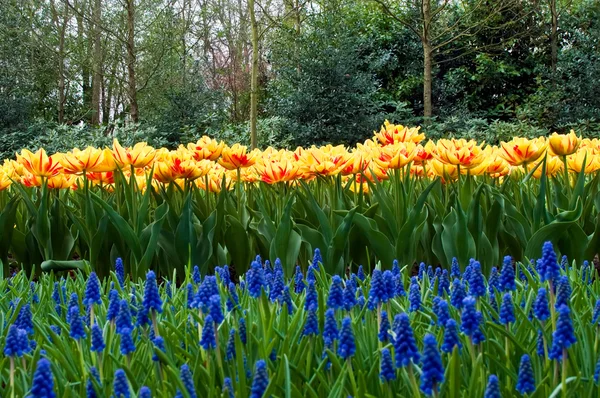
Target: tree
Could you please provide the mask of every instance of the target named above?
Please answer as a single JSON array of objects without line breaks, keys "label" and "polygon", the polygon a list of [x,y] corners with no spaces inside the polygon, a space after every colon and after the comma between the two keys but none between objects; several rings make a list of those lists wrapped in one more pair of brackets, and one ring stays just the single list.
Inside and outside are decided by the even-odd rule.
[{"label": "tree", "polygon": [[[436,52],[462,38],[473,36],[487,25],[487,23],[500,13],[516,5],[518,0],[507,0],[499,1],[477,0],[473,1],[461,0],[456,1],[450,0],[415,0],[403,2],[399,2],[397,6],[390,6],[386,0],[372,0],[377,3],[394,19],[411,30],[420,41],[423,52],[423,115],[428,120],[433,114],[432,92],[433,68],[435,61]],[[483,10],[486,12],[483,18],[474,19],[470,17]],[[458,9],[462,11],[458,14],[450,12]],[[518,21],[509,21],[510,25]],[[453,14],[458,16],[452,18]]]}]

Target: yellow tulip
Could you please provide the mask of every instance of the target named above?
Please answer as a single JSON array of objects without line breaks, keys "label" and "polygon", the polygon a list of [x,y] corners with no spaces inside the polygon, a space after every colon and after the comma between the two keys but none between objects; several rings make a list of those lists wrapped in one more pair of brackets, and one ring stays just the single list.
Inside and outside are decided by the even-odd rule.
[{"label": "yellow tulip", "polygon": [[257,150],[247,151],[247,147],[236,143],[231,147],[224,147],[221,153],[221,156],[218,161],[220,165],[229,170],[235,170],[252,166],[255,163],[260,152]]},{"label": "yellow tulip", "polygon": [[547,147],[547,143],[542,137],[530,140],[522,137],[516,137],[508,142],[501,142],[501,149],[499,153],[511,166],[518,166],[533,162],[538,159],[543,154]]},{"label": "yellow tulip", "polygon": [[299,164],[289,159],[281,159],[279,160],[269,160],[257,167],[258,174],[261,180],[269,184],[292,181],[298,177],[299,169]]},{"label": "yellow tulip", "polygon": [[63,170],[59,162],[55,161],[56,157],[48,156],[44,149],[39,149],[35,154],[26,149],[22,149],[21,154],[16,154],[18,162],[32,175],[38,177],[51,177],[58,174]]},{"label": "yellow tulip", "polygon": [[378,140],[383,146],[390,145],[399,142],[412,142],[417,144],[425,138],[425,134],[419,133],[420,127],[411,128],[400,125],[395,125],[386,120],[378,133],[374,131],[374,140]]},{"label": "yellow tulip", "polygon": [[132,166],[135,168],[143,168],[152,164],[156,155],[156,150],[144,142],[137,143],[131,148],[123,148],[119,143],[116,137],[113,142],[113,153],[116,164],[121,168],[125,168]]},{"label": "yellow tulip", "polygon": [[576,152],[581,142],[581,137],[577,137],[574,131],[572,129],[569,134],[561,134],[553,133],[549,138],[548,142],[550,151],[553,155],[560,156],[567,156],[572,154]]},{"label": "yellow tulip", "polygon": [[588,148],[582,148],[573,154],[568,156],[567,157],[567,163],[569,171],[579,173],[584,167],[584,161],[585,165],[584,173],[588,174],[596,172],[600,169],[600,160],[599,155],[595,154],[592,149]]},{"label": "yellow tulip", "polygon": [[[564,169],[564,165],[563,161],[559,157],[553,156],[547,156],[546,159],[546,175],[551,177],[556,175]],[[533,177],[538,179],[541,178],[543,169],[543,163],[542,165],[543,159],[535,162],[528,165],[528,173],[535,167],[539,164],[541,164],[537,168],[533,173]]]},{"label": "yellow tulip", "polygon": [[464,139],[441,139],[437,141],[436,150],[433,154],[434,157],[441,162],[448,165],[460,166],[464,169],[469,169],[480,165],[490,154],[490,148],[483,149],[484,144],[478,145],[476,141],[472,140],[468,141]]},{"label": "yellow tulip", "polygon": [[443,182],[446,182],[458,179],[458,167],[454,165],[446,164],[442,162],[435,158],[431,162],[432,170],[435,175],[441,177]]},{"label": "yellow tulip", "polygon": [[196,143],[192,143],[188,144],[188,150],[193,153],[196,160],[202,160],[206,159],[215,161],[220,157],[223,149],[225,145],[223,141],[219,142],[206,136],[202,136]]},{"label": "yellow tulip", "polygon": [[393,144],[382,147],[378,157],[373,160],[381,167],[385,169],[400,169],[410,163],[417,154],[417,145],[412,142],[400,142]]},{"label": "yellow tulip", "polygon": [[12,181],[10,177],[4,170],[5,169],[0,169],[0,191],[4,190],[9,187],[12,183]]},{"label": "yellow tulip", "polygon": [[[63,171],[68,174],[78,174],[86,172],[92,172],[109,171],[105,169],[107,165],[113,158],[110,150],[105,151],[89,146],[83,150],[76,148],[71,152],[68,152],[62,155],[59,159],[60,164],[63,166]],[[109,154],[109,160],[105,161],[105,154]]]},{"label": "yellow tulip", "polygon": [[425,146],[419,145],[417,147],[417,153],[413,159],[413,163],[416,165],[419,165],[432,159],[434,154],[436,150],[436,147],[433,141],[428,141]]}]

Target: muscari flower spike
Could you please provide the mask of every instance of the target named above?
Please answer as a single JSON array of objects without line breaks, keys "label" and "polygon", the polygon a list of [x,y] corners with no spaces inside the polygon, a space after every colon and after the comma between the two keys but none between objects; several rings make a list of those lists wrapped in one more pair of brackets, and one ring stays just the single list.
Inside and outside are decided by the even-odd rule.
[{"label": "muscari flower spike", "polygon": [[319,264],[321,264],[323,263],[323,259],[319,248],[317,248],[314,250],[314,254],[312,264],[313,267],[318,270],[319,268]]},{"label": "muscari flower spike", "polygon": [[95,379],[97,384],[100,385],[100,376],[98,371],[95,366],[94,368],[93,365],[90,369],[90,376],[87,381],[86,386],[86,397],[89,398],[97,398],[97,396],[96,391],[94,387],[94,383],[91,379]]},{"label": "muscari flower spike", "polygon": [[529,355],[524,354],[521,359],[518,374],[518,380],[516,385],[516,389],[521,395],[533,393],[536,388],[535,382],[535,378],[532,366]]},{"label": "muscari flower spike", "polygon": [[395,278],[395,296],[400,297],[406,297],[406,292],[404,286],[404,281],[402,275],[397,275]]},{"label": "muscari flower spike", "polygon": [[138,398],[151,398],[151,392],[150,388],[146,386],[142,386],[138,395]]},{"label": "muscari flower spike", "polygon": [[393,261],[392,270],[392,274],[396,277],[400,275],[401,273],[398,261],[399,260],[395,259]]},{"label": "muscari flower spike", "polygon": [[193,268],[192,275],[192,280],[194,284],[198,285],[200,284],[202,280],[199,268],[196,264]]},{"label": "muscari flower spike", "polygon": [[313,281],[309,281],[307,290],[304,308],[305,310],[309,310],[313,306],[318,308],[318,295]]},{"label": "muscari flower spike", "polygon": [[420,310],[421,306],[421,294],[419,285],[416,278],[411,278],[411,282],[409,290],[409,298],[408,296],[409,304],[409,311],[414,312]]},{"label": "muscari flower spike", "polygon": [[556,325],[556,329],[553,333],[552,338],[552,347],[549,353],[549,358],[555,360],[561,360],[563,355],[563,350],[567,349],[577,341],[575,335],[569,309],[566,305],[563,305],[558,308],[558,319]]},{"label": "muscari flower spike", "polygon": [[146,277],[146,281],[144,289],[144,295],[142,304],[147,313],[154,311],[161,313],[162,311],[162,300],[160,296],[156,280],[156,276],[154,271],[148,271]]},{"label": "muscari flower spike", "polygon": [[241,342],[245,345],[247,342],[246,326],[246,322],[244,318],[240,318],[239,323],[239,333]]},{"label": "muscari flower spike", "polygon": [[222,393],[226,395],[229,398],[234,398],[235,396],[233,387],[231,379],[229,377],[225,377],[224,380],[223,384]]},{"label": "muscari flower spike", "polygon": [[444,335],[443,338],[443,342],[441,346],[441,351],[447,353],[451,353],[456,345],[459,351],[462,347],[458,333],[457,324],[454,319],[448,319],[445,325]]},{"label": "muscari flower spike", "polygon": [[123,333],[124,330],[133,328],[132,322],[132,318],[128,302],[124,299],[120,301],[119,311],[115,322],[116,326],[116,332],[120,334]]},{"label": "muscari flower spike", "polygon": [[542,264],[541,266],[544,272],[542,280],[553,281],[560,276],[560,267],[557,261],[557,257],[553,247],[552,243],[548,241],[543,244],[542,251]]},{"label": "muscari flower spike", "polygon": [[269,291],[269,298],[271,302],[276,302],[280,298],[283,293],[283,289],[285,285],[285,283],[282,271],[275,271],[275,277],[273,281],[272,285]]},{"label": "muscari flower spike", "polygon": [[339,332],[337,324],[337,320],[335,318],[335,314],[334,309],[330,308],[325,312],[325,320],[323,332],[323,338],[331,342],[337,340],[339,336]]},{"label": "muscari flower spike", "polygon": [[440,326],[444,326],[450,318],[450,315],[448,303],[446,300],[441,299],[438,303],[436,309],[435,315],[437,316],[437,324]]},{"label": "muscari flower spike", "polygon": [[481,271],[481,267],[479,261],[474,261],[471,267],[472,269],[469,281],[469,294],[474,297],[481,297],[485,296],[486,292],[484,277]]},{"label": "muscari flower spike", "polygon": [[484,398],[501,398],[500,388],[499,385],[499,381],[496,375],[490,375],[488,381],[484,395]]},{"label": "muscari flower spike", "polygon": [[561,276],[555,280],[557,285],[556,292],[555,309],[557,309],[562,305],[569,306],[572,290],[567,276]]},{"label": "muscari flower spike", "polygon": [[428,395],[432,395],[433,391],[437,391],[440,385],[444,380],[444,370],[441,358],[438,349],[437,341],[433,335],[428,333],[424,338],[424,345],[422,359],[422,370],[420,387],[423,392]]},{"label": "muscari flower spike", "polygon": [[209,303],[209,313],[213,320],[217,325],[221,323],[224,319],[224,316],[222,310],[221,303],[221,299],[219,295],[214,295],[210,298]]},{"label": "muscari flower spike", "polygon": [[422,262],[419,264],[417,276],[419,280],[423,280],[423,278],[426,274],[426,266],[424,262]]},{"label": "muscari flower spike", "polygon": [[231,312],[232,311],[239,306],[239,299],[235,285],[233,282],[229,282],[228,290],[229,294],[227,298],[226,305],[227,311]]},{"label": "muscari flower spike", "polygon": [[381,270],[373,270],[369,292],[368,303],[368,307],[371,311],[375,309],[381,304],[387,302],[387,293]]},{"label": "muscari flower spike", "polygon": [[164,340],[165,339],[160,336],[156,336],[152,341],[154,346],[153,352],[152,359],[154,362],[158,362],[160,359],[157,354],[158,353],[155,352],[159,350],[166,354],[166,349],[165,345]]},{"label": "muscari flower spike", "polygon": [[120,340],[120,351],[122,355],[128,355],[134,352],[135,350],[135,344],[132,337],[132,330],[130,329],[125,329],[121,335]]},{"label": "muscari flower spike", "polygon": [[444,269],[439,279],[438,284],[438,290],[437,295],[441,296],[445,294],[450,294],[450,281],[448,271]]},{"label": "muscari flower spike", "polygon": [[355,284],[351,277],[351,279],[347,280],[344,290],[343,296],[344,304],[344,309],[349,312],[353,307],[357,305],[356,292]]},{"label": "muscari flower spike", "polygon": [[476,301],[472,296],[467,296],[463,301],[463,310],[461,316],[461,324],[460,328],[463,333],[468,336],[472,336],[475,331],[479,328],[479,319],[476,308]]},{"label": "muscari flower spike", "polygon": [[50,361],[45,358],[41,358],[37,363],[36,369],[34,375],[29,397],[36,398],[54,398],[56,395],[53,390],[54,384]]},{"label": "muscari flower spike", "polygon": [[115,272],[117,279],[118,282],[121,288],[125,287],[124,286],[125,276],[125,272],[123,262],[121,258],[117,258],[115,262]]},{"label": "muscari flower spike", "polygon": [[187,308],[189,309],[194,307],[195,296],[193,284],[189,283],[186,285],[186,289],[187,295],[186,293],[187,301]]},{"label": "muscari flower spike", "polygon": [[311,336],[319,334],[319,329],[317,316],[316,311],[316,306],[312,306],[308,311],[306,322],[302,334],[304,336]]},{"label": "muscari flower spike", "polygon": [[395,278],[392,272],[388,270],[384,271],[382,276],[383,276],[384,285],[386,293],[386,300],[388,301],[394,298],[396,293],[395,288]]},{"label": "muscari flower spike", "polygon": [[433,280],[435,276],[432,265],[429,265],[427,268],[427,276],[431,283]]},{"label": "muscari flower spike", "polygon": [[390,352],[388,348],[383,348],[381,352],[380,378],[382,382],[392,381],[396,379],[396,374],[394,366]]},{"label": "muscari flower spike", "polygon": [[462,276],[462,281],[469,283],[472,273],[472,267],[471,265],[467,265],[465,268],[465,270]]},{"label": "muscari flower spike", "polygon": [[31,306],[28,304],[24,304],[21,308],[15,323],[19,329],[25,330],[29,334],[34,334],[34,325],[32,319]]},{"label": "muscari flower spike", "polygon": [[205,350],[209,350],[215,348],[216,348],[216,341],[214,325],[214,321],[211,315],[206,316],[204,325],[202,330],[202,334],[200,344]]},{"label": "muscari flower spike", "polygon": [[251,388],[250,398],[262,398],[269,384],[269,380],[266,363],[264,360],[258,360],[255,365],[255,369],[254,376]]},{"label": "muscari flower spike", "polygon": [[451,297],[450,301],[451,305],[458,309],[463,309],[463,301],[465,297],[467,297],[466,291],[463,283],[459,279],[455,279],[452,286]]},{"label": "muscari flower spike", "polygon": [[390,332],[391,326],[389,321],[387,312],[385,311],[381,311],[381,322],[379,328],[378,338],[380,342],[384,343],[390,341],[390,336],[391,338]]},{"label": "muscari flower spike", "polygon": [[117,398],[130,398],[130,393],[129,384],[125,372],[121,369],[116,369],[113,385],[114,397]]},{"label": "muscari flower spike", "polygon": [[458,279],[461,277],[461,273],[460,268],[458,261],[456,257],[453,257],[452,260],[451,265],[451,269],[450,276],[454,279]]},{"label": "muscari flower spike", "polygon": [[345,317],[342,321],[342,325],[339,337],[339,343],[337,352],[339,356],[343,359],[348,359],[353,356],[356,350],[355,340],[353,331],[352,326],[352,322],[350,317]]},{"label": "muscari flower spike", "polygon": [[533,304],[533,312],[535,317],[542,322],[548,320],[550,317],[550,312],[549,308],[547,292],[545,288],[540,287],[536,298]]},{"label": "muscari flower spike", "polygon": [[492,267],[489,278],[488,279],[488,289],[490,293],[490,294],[494,293],[494,289],[501,291],[500,276],[497,267]]},{"label": "muscari flower spike", "polygon": [[235,338],[236,330],[232,328],[229,333],[229,335],[226,347],[226,360],[231,360],[235,358],[235,352],[236,354],[235,347]]},{"label": "muscari flower spike", "polygon": [[256,298],[260,296],[262,291],[265,286],[265,273],[263,268],[258,261],[253,261],[250,268],[246,274],[247,284],[248,291],[251,297]]},{"label": "muscari flower spike", "polygon": [[364,270],[363,265],[359,265],[358,271],[357,272],[357,276],[360,281],[364,281],[366,278],[366,276]]},{"label": "muscari flower spike", "polygon": [[305,286],[304,277],[302,272],[300,266],[296,266],[296,268],[294,276],[294,292],[297,294],[301,293],[305,288]]},{"label": "muscari flower spike", "polygon": [[503,265],[501,271],[499,284],[502,291],[512,291],[516,290],[515,273],[514,268],[512,264],[512,257],[508,256],[504,256]]},{"label": "muscari flower spike", "polygon": [[86,307],[94,304],[102,304],[100,282],[95,272],[91,272],[86,282],[83,303]]},{"label": "muscari flower spike", "polygon": [[395,316],[393,324],[393,331],[395,335],[393,343],[395,354],[395,363],[397,368],[408,366],[419,361],[420,355],[415,340],[413,330],[410,324],[409,318],[406,313],[402,313]]},{"label": "muscari flower spike", "polygon": [[335,310],[342,309],[344,305],[343,291],[342,282],[341,278],[337,275],[333,276],[328,296],[327,301],[327,307]]},{"label": "muscari flower spike", "polygon": [[292,299],[290,293],[289,286],[285,285],[283,291],[282,295],[279,299],[279,304],[283,307],[284,303],[285,304],[287,308],[288,314],[293,314],[294,310]]},{"label": "muscari flower spike", "polygon": [[92,326],[91,331],[91,346],[90,350],[93,352],[97,352],[100,353],[104,350],[105,346],[102,329],[101,329],[97,323],[96,323]]},{"label": "muscari flower spike", "polygon": [[111,289],[109,293],[109,301],[107,310],[106,317],[109,322],[114,322],[118,315],[120,307],[120,303],[119,294],[116,289]]},{"label": "muscari flower spike", "polygon": [[599,298],[596,302],[593,310],[592,319],[591,323],[595,325],[597,324],[599,319],[600,319],[600,300]]},{"label": "muscari flower spike", "polygon": [[77,340],[87,337],[85,332],[83,323],[79,313],[79,309],[76,307],[70,307],[70,337]]},{"label": "muscari flower spike", "polygon": [[514,307],[512,299],[512,295],[509,293],[505,293],[502,302],[500,310],[500,322],[505,325],[507,325],[516,321]]},{"label": "muscari flower spike", "polygon": [[536,346],[536,352],[539,356],[543,358],[545,357],[544,338],[543,332],[540,330],[538,330]]},{"label": "muscari flower spike", "polygon": [[5,342],[4,355],[8,357],[21,357],[28,349],[27,345],[23,345],[23,341],[19,334],[19,330],[17,326],[13,324],[9,328],[9,330]]},{"label": "muscari flower spike", "polygon": [[196,392],[191,371],[188,365],[185,364],[180,367],[180,374],[181,380],[186,390],[191,398],[197,398]]}]

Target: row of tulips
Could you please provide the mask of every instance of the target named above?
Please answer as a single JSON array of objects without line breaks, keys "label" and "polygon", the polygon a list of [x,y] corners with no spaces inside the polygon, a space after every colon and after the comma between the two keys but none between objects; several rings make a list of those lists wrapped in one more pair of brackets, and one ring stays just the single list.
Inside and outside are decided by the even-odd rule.
[{"label": "row of tulips", "polygon": [[123,170],[129,180],[133,174],[138,185],[145,189],[149,177],[154,187],[173,183],[183,186],[192,181],[204,190],[219,191],[224,187],[230,190],[237,182],[254,183],[261,181],[270,184],[309,181],[315,178],[342,175],[344,181],[352,180],[351,190],[368,190],[367,180],[388,180],[391,171],[404,169],[417,177],[440,177],[446,180],[456,180],[460,174],[501,178],[511,174],[523,175],[531,171],[538,179],[543,171],[539,166],[542,159],[546,160],[545,174],[552,176],[562,172],[591,174],[600,169],[600,141],[596,139],[582,139],[573,132],[565,135],[554,134],[547,139],[543,137],[531,140],[518,137],[497,147],[462,139],[442,139],[421,144],[425,137],[418,129],[391,124],[386,121],[380,132],[376,132],[373,138],[350,149],[343,146],[299,147],[294,151],[272,149],[248,151],[247,147],[237,144],[230,147],[205,136],[196,143],[181,145],[177,150],[155,149],[141,142],[130,148],[124,148],[115,140],[112,149],[87,147],[83,150],[76,148],[69,152],[49,155],[41,148],[35,154],[24,148],[15,160],[6,160],[0,172],[0,189],[5,189],[16,181],[28,186],[40,186],[45,183],[51,188],[58,189],[77,188],[89,182],[110,188],[114,181],[114,171]]},{"label": "row of tulips", "polygon": [[228,264],[238,274],[245,272],[254,254],[280,259],[286,272],[292,272],[298,259],[306,263],[316,247],[321,248],[327,272],[341,274],[346,266],[363,264],[369,271],[379,262],[390,265],[393,259],[410,266],[418,260],[449,267],[454,256],[462,263],[477,257],[486,273],[509,253],[519,260],[531,258],[545,240],[555,241],[558,250],[579,262],[594,257],[600,249],[600,190],[599,183],[600,141],[580,139],[573,133],[529,140],[518,137],[497,147],[464,140],[425,141],[420,129],[386,124],[371,139],[351,149],[340,146],[301,148],[292,151],[270,149],[249,151],[241,145],[228,146],[206,137],[173,151],[153,148],[141,142],[128,149],[115,142],[112,148],[89,148],[48,156],[42,148],[35,153],[24,150],[13,160],[6,160],[0,172],[0,257],[4,276],[16,268],[31,272],[84,268],[88,262],[104,278],[117,257],[122,258],[126,268],[136,279],[152,268],[169,275],[175,268],[181,276],[185,266],[198,265],[203,272],[209,272],[215,264]]},{"label": "row of tulips", "polygon": [[285,274],[279,258],[272,265],[258,257],[236,285],[227,266],[216,268],[216,275],[202,275],[197,266],[187,272],[182,287],[178,289],[174,277],[160,279],[150,270],[144,280],[130,281],[119,259],[110,277],[100,280],[94,271],[85,278],[82,272],[58,280],[53,272],[31,282],[22,272],[0,282],[2,315],[0,374],[0,393],[3,397],[28,396],[35,398],[76,396],[99,397],[237,397],[408,396],[479,397],[492,398],[517,396],[540,397],[557,396],[598,397],[600,370],[600,284],[587,261],[580,265],[564,257],[559,261],[550,241],[543,245],[540,259],[523,264],[507,257],[485,277],[477,260],[462,265],[454,258],[450,271],[421,264],[414,278],[405,277],[397,262],[387,272],[376,269],[368,276],[362,267],[331,277],[324,272],[320,250],[305,268],[298,266],[293,274]]}]

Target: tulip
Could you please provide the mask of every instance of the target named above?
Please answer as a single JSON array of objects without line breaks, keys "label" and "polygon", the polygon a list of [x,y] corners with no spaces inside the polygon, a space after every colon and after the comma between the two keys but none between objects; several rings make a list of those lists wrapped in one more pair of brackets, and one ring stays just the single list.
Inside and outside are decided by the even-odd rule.
[{"label": "tulip", "polygon": [[489,147],[483,150],[482,145],[477,145],[477,142],[473,140],[468,141],[464,139],[453,139],[449,140],[445,139],[440,139],[437,143],[435,152],[433,155],[436,159],[445,164],[450,165],[463,167],[465,169],[469,169],[479,165],[488,157],[490,152]]},{"label": "tulip", "polygon": [[259,176],[262,181],[271,184],[279,182],[285,182],[293,180],[297,178],[299,169],[299,164],[288,159],[283,159],[279,160],[267,161],[264,163],[257,167]]},{"label": "tulip", "polygon": [[22,149],[21,154],[16,153],[17,160],[28,172],[37,177],[51,177],[60,173],[62,168],[59,162],[55,161],[56,157],[53,160],[53,156],[48,156],[44,149],[39,149],[35,154],[26,149]]},{"label": "tulip", "polygon": [[413,161],[414,164],[419,165],[433,159],[433,155],[436,151],[436,147],[433,141],[428,141],[426,146],[418,145],[416,149],[417,153],[414,158]]},{"label": "tulip", "polygon": [[572,154],[576,152],[581,142],[581,137],[577,137],[574,131],[572,129],[569,134],[561,134],[553,133],[548,140],[548,142],[551,154],[558,156],[567,156]]},{"label": "tulip", "polygon": [[199,161],[206,159],[214,161],[218,159],[221,155],[223,149],[225,145],[222,141],[217,143],[217,141],[206,136],[202,136],[195,144],[193,143],[188,144],[188,150],[193,153],[194,158]]},{"label": "tulip", "polygon": [[4,190],[9,187],[12,183],[12,181],[10,177],[4,169],[0,169],[0,191]]},{"label": "tulip", "polygon": [[518,166],[532,162],[538,159],[543,154],[547,147],[547,144],[543,138],[539,138],[530,140],[522,137],[516,137],[509,142],[501,142],[501,151],[498,153],[512,166]]},{"label": "tulip", "polygon": [[391,124],[388,120],[385,120],[384,124],[381,128],[379,133],[374,132],[374,140],[378,140],[384,146],[400,142],[411,142],[417,144],[425,138],[424,134],[419,134],[420,127],[411,128],[400,125]]},{"label": "tulip", "polygon": [[400,142],[395,144],[385,146],[381,150],[378,157],[374,160],[381,168],[400,169],[410,163],[417,154],[416,150],[417,146],[412,142]]},{"label": "tulip", "polygon": [[[554,176],[558,174],[563,169],[564,165],[560,158],[555,156],[551,156],[546,158],[546,176]],[[538,179],[541,178],[543,167],[544,166],[540,164],[534,172],[532,176]],[[540,161],[532,163],[528,165],[528,171],[532,170],[540,163],[544,161],[540,159]]]},{"label": "tulip", "polygon": [[224,147],[221,154],[221,157],[218,161],[220,165],[229,170],[234,170],[251,166],[255,164],[259,154],[259,150],[253,150],[248,153],[247,151],[247,147],[236,143],[231,147]]},{"label": "tulip", "polygon": [[[89,146],[83,150],[76,148],[72,151],[62,155],[59,159],[60,164],[63,166],[63,172],[70,174],[77,174],[89,172],[109,171],[104,169],[106,166],[104,158],[105,154],[105,151]],[[108,151],[111,160],[113,155]]]},{"label": "tulip", "polygon": [[[570,171],[578,173],[584,168],[584,173],[589,174],[595,172],[600,169],[600,159],[598,154],[594,154],[593,150],[589,148],[582,148],[573,154],[566,157],[569,170]],[[585,170],[584,167],[584,162],[585,164]]]},{"label": "tulip", "polygon": [[152,164],[156,155],[156,150],[144,142],[137,143],[131,148],[123,148],[119,143],[116,137],[113,142],[113,153],[115,162],[120,168],[124,168],[128,166],[135,168],[143,168]]}]

